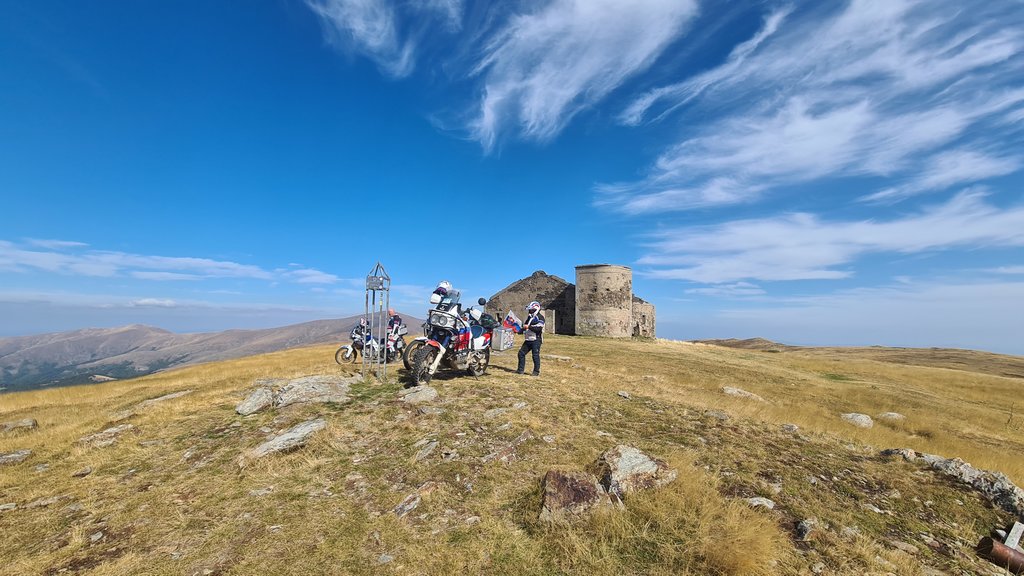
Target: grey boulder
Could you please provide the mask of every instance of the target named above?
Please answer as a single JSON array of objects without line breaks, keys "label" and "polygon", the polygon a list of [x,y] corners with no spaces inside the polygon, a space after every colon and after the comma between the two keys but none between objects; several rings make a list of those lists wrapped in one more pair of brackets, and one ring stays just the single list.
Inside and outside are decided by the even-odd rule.
[{"label": "grey boulder", "polygon": [[290,451],[306,444],[310,436],[326,427],[326,420],[319,418],[298,424],[281,434],[251,450],[248,455],[254,458],[261,458],[273,453]]}]

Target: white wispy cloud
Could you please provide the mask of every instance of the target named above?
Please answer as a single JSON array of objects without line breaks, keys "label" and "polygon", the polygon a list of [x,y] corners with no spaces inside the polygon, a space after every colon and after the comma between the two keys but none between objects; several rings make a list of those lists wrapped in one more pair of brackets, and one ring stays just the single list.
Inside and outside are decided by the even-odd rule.
[{"label": "white wispy cloud", "polygon": [[1019,305],[1024,289],[1024,282],[945,281],[930,280],[917,283],[846,290],[831,294],[773,299],[760,306],[720,310],[703,320],[707,325],[704,332],[718,331],[716,335],[733,337],[762,336],[789,343],[821,345],[871,345],[960,347],[1021,354],[1020,327],[1024,322],[1024,307]]},{"label": "white wispy cloud", "polygon": [[914,214],[885,221],[869,220],[844,221],[826,220],[809,213],[794,213],[778,217],[733,221],[722,224],[686,230],[672,230],[660,233],[648,247],[650,251],[638,262],[652,267],[644,273],[652,278],[675,279],[714,284],[755,279],[771,281],[788,280],[837,279],[849,277],[854,272],[846,266],[861,256],[880,253],[916,253],[976,245],[1014,247],[1024,246],[1024,205],[1002,208],[986,202],[984,192],[976,190],[961,193],[949,201]]},{"label": "white wispy cloud", "polygon": [[382,73],[393,78],[404,78],[415,70],[420,43],[427,34],[441,30],[449,34],[461,31],[464,6],[462,0],[419,0],[412,2],[395,2],[391,0],[305,0],[306,5],[320,18],[326,39],[342,51],[361,55],[375,62]]},{"label": "white wispy cloud", "polygon": [[958,185],[1010,174],[1020,169],[1023,163],[1020,157],[994,156],[978,151],[966,149],[939,152],[927,160],[924,167],[909,182],[865,196],[863,200],[873,202],[892,201],[934,190],[942,190]]},{"label": "white wispy cloud", "polygon": [[41,271],[74,276],[107,277],[125,276],[141,280],[154,281],[194,281],[206,279],[237,279],[278,280],[302,284],[334,284],[341,280],[338,276],[318,269],[294,266],[271,270],[255,265],[223,260],[192,257],[173,257],[98,250],[79,250],[81,243],[63,242],[48,250],[35,250],[14,242],[0,240],[0,271],[13,272]]},{"label": "white wispy cloud", "polygon": [[997,274],[1008,274],[1012,275],[1019,274],[1024,274],[1024,265],[1012,265],[1008,266],[1003,266],[988,270]]},{"label": "white wispy cloud", "polygon": [[412,40],[399,38],[398,17],[391,2],[384,0],[307,0],[307,4],[321,19],[326,37],[330,42],[343,49],[358,52],[376,62],[382,72],[393,77],[403,77],[411,73],[415,65],[414,54],[415,48]]},{"label": "white wispy cloud", "polygon": [[505,26],[488,41],[475,72],[485,77],[479,111],[471,126],[472,136],[490,151],[503,131],[512,130],[527,138],[542,141],[552,138],[580,111],[602,100],[628,78],[648,68],[670,43],[678,37],[698,12],[695,0],[644,0],[640,2],[622,2],[618,0],[552,0],[530,13],[513,16]]},{"label": "white wispy cloud", "polygon": [[175,301],[171,299],[149,298],[143,298],[134,300],[129,303],[129,306],[136,307],[149,307],[172,308],[178,305]]},{"label": "white wispy cloud", "polygon": [[334,284],[340,281],[339,276],[314,269],[300,269],[288,271],[284,274],[290,279],[301,284]]},{"label": "white wispy cloud", "polygon": [[[1019,104],[1024,74],[1017,63],[1024,55],[1024,15],[1006,5],[976,4],[969,8],[950,2],[855,0],[830,14],[825,7],[797,11],[787,7],[768,14],[760,31],[734,49],[722,65],[683,81],[654,89],[636,98],[620,116],[628,126],[665,118],[674,110],[682,110],[680,138],[660,155],[642,180],[599,185],[597,203],[632,213],[733,204],[753,200],[778,187],[831,177],[923,175],[898,188],[890,187],[875,198],[893,199],[1010,173],[1022,167],[1014,157],[999,153],[1006,132],[997,116]],[[724,180],[730,183],[729,194],[703,194]]]},{"label": "white wispy cloud", "polygon": [[765,290],[754,284],[746,282],[737,282],[729,284],[720,284],[706,287],[686,289],[684,293],[704,296],[731,297],[758,296],[765,294]]},{"label": "white wispy cloud", "polygon": [[46,239],[26,238],[25,241],[28,245],[50,249],[72,248],[89,246],[83,242],[54,239]]}]

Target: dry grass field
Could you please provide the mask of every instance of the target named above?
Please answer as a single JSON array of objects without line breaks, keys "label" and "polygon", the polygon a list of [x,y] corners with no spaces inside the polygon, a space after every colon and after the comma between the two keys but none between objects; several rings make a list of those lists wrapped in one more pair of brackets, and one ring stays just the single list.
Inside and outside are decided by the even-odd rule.
[{"label": "dry grass field", "polygon": [[[29,448],[33,454],[21,464],[0,466],[0,505],[13,502],[18,508],[0,512],[0,572],[7,574],[716,574],[1002,574],[971,551],[979,538],[1010,519],[975,493],[916,464],[879,458],[879,449],[901,446],[954,458],[1024,481],[1021,398],[1024,379],[970,366],[935,367],[868,354],[802,349],[771,352],[667,341],[628,341],[556,336],[545,339],[544,352],[572,358],[545,361],[542,378],[514,375],[514,351],[496,355],[485,377],[445,374],[435,378],[440,414],[423,414],[395,399],[404,381],[358,383],[348,404],[294,405],[241,418],[233,410],[256,380],[355,371],[335,365],[332,346],[311,347],[186,368],[128,381],[0,395],[0,422],[34,417],[37,430],[0,433],[0,453]],[[605,511],[564,526],[540,523],[541,478],[549,468],[585,468],[599,453],[619,443],[631,444],[679,468],[675,483],[628,498],[626,509]],[[238,466],[239,455],[272,434],[317,415],[329,424],[302,449]],[[124,421],[137,427],[109,448],[88,447],[77,440],[114,425],[118,414],[150,398],[190,388],[189,395],[139,409]],[[902,412],[907,420],[860,430],[838,419],[841,412],[878,413]],[[529,429],[535,437],[519,446],[508,463],[482,460]],[[423,503],[402,519],[393,513],[394,506],[419,489]],[[761,396],[765,402],[723,395],[722,386],[734,386]],[[795,523],[813,517],[817,527],[804,541],[796,537]],[[750,507],[744,498],[765,495],[777,504],[774,510]],[[423,440],[437,440],[437,450],[416,462]],[[783,431],[786,422],[801,427],[797,433]],[[87,466],[93,473],[81,478],[72,475]]]}]

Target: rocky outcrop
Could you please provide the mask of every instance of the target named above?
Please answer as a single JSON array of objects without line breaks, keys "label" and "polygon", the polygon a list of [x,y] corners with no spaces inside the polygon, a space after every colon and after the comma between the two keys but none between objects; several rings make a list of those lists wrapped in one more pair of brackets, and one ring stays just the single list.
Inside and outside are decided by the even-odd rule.
[{"label": "rocky outcrop", "polygon": [[602,484],[607,492],[621,499],[629,493],[647,489],[660,487],[674,480],[677,476],[677,470],[669,468],[665,462],[651,457],[634,447],[626,445],[619,445],[601,454],[596,463]]},{"label": "rocky outcrop", "polygon": [[127,432],[136,430],[135,426],[131,424],[124,424],[115,426],[94,434],[85,436],[79,440],[79,443],[88,445],[98,448],[107,447],[112,445],[117,442],[119,436]]},{"label": "rocky outcrop", "polygon": [[890,422],[898,422],[903,421],[907,418],[902,414],[894,412],[886,412],[877,415],[876,418],[882,420]]},{"label": "rocky outcrop", "polygon": [[348,393],[351,385],[359,380],[358,376],[349,377],[325,375],[318,375],[293,379],[282,387],[275,396],[274,404],[278,407],[282,407],[298,403],[344,403],[349,401]]},{"label": "rocky outcrop", "polygon": [[570,471],[548,470],[542,482],[543,500],[540,519],[546,522],[561,522],[588,512],[600,506],[609,505],[611,501],[607,493],[594,476],[582,471]]},{"label": "rocky outcrop", "polygon": [[869,415],[857,413],[847,413],[841,414],[841,418],[854,426],[861,428],[872,428],[874,423]]},{"label": "rocky outcrop", "polygon": [[153,405],[184,396],[194,392],[190,389],[171,393],[155,398],[143,401],[139,405],[139,409],[144,409]]},{"label": "rocky outcrop", "polygon": [[22,420],[0,423],[0,432],[6,433],[14,431],[23,431],[32,430],[37,428],[37,422],[33,419],[22,419]]},{"label": "rocky outcrop", "polygon": [[253,458],[261,458],[270,454],[289,451],[305,445],[310,437],[318,431],[326,427],[326,420],[318,418],[294,426],[283,433],[260,445],[248,452],[247,456]]},{"label": "rocky outcrop", "polygon": [[582,514],[601,506],[613,504],[624,506],[623,497],[627,494],[663,486],[677,478],[677,470],[669,468],[664,461],[654,458],[631,446],[619,445],[601,454],[591,468],[597,471],[597,475],[582,471],[549,470],[543,480],[542,489],[544,494],[540,519],[549,522],[563,521]]},{"label": "rocky outcrop", "polygon": [[959,458],[949,459],[932,454],[920,453],[908,448],[892,448],[881,451],[880,455],[884,457],[899,456],[910,462],[921,462],[938,472],[978,491],[995,506],[1015,516],[1024,523],[1024,490],[1012,483],[1008,477],[1001,473],[978,469]]},{"label": "rocky outcrop", "polygon": [[18,450],[13,452],[0,454],[0,465],[17,464],[22,462],[28,458],[32,454],[31,450]]},{"label": "rocky outcrop", "polygon": [[438,394],[437,390],[429,386],[416,386],[411,388],[403,389],[399,394],[400,399],[407,404],[418,404],[430,402],[438,398]]},{"label": "rocky outcrop", "polygon": [[727,386],[722,387],[722,392],[727,395],[753,400],[760,402],[765,402],[764,398],[756,394],[735,387]]},{"label": "rocky outcrop", "polygon": [[255,390],[248,395],[235,409],[236,413],[244,416],[252,414],[273,405],[274,401],[274,397],[272,389],[268,387],[262,387]]}]

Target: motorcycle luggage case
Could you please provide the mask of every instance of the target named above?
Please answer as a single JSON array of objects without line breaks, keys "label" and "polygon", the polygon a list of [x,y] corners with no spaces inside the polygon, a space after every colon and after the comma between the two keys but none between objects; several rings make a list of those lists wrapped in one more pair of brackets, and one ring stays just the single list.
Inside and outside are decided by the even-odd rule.
[{"label": "motorcycle luggage case", "polygon": [[491,345],[493,350],[500,351],[504,351],[513,347],[514,341],[514,333],[512,330],[504,328],[495,328],[493,332]]}]

